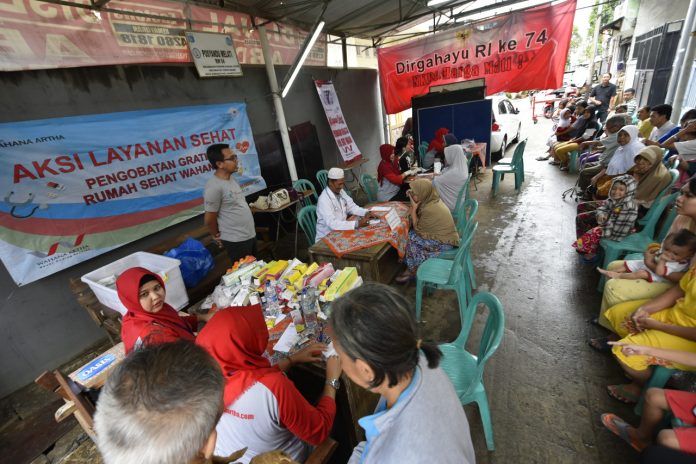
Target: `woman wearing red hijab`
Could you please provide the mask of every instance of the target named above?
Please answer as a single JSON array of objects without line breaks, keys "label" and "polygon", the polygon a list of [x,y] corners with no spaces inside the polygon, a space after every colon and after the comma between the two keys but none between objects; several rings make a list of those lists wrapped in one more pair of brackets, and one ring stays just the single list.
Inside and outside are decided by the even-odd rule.
[{"label": "woman wearing red hijab", "polygon": [[257,305],[238,308],[227,308],[219,311],[201,331],[195,342],[206,349],[220,364],[225,378],[224,403],[224,412],[216,428],[218,436],[214,455],[226,456],[239,449],[248,447],[247,453],[238,461],[246,464],[255,456],[266,451],[277,450],[284,451],[297,461],[304,462],[310,449],[306,444],[317,445],[324,441],[331,431],[336,412],[335,396],[341,371],[340,362],[337,357],[330,357],[326,363],[326,382],[322,396],[315,407],[307,401],[283,372],[297,362],[311,362],[321,358],[321,352],[327,348],[322,344],[314,344],[289,357],[274,367],[264,355],[269,337],[261,307]]},{"label": "woman wearing red hijab", "polygon": [[422,167],[425,169],[430,169],[433,165],[436,157],[440,159],[440,161],[444,160],[444,149],[446,146],[444,136],[449,133],[449,129],[445,128],[439,128],[436,132],[434,137],[430,143],[425,154]]},{"label": "woman wearing red hijab", "polygon": [[121,337],[124,343],[126,354],[144,345],[152,345],[180,340],[194,340],[194,333],[197,329],[198,320],[207,320],[212,316],[212,312],[204,315],[182,317],[169,305],[165,301],[165,288],[162,279],[157,275],[142,267],[134,267],[123,272],[116,281],[117,291],[120,300],[128,311],[122,321]]},{"label": "woman wearing red hijab", "polygon": [[398,159],[395,154],[395,147],[389,144],[384,144],[380,146],[380,154],[382,161],[378,164],[377,174],[378,188],[377,197],[379,201],[407,201],[407,197],[405,193],[408,187],[404,182],[405,178],[413,173],[409,171],[401,173]]}]

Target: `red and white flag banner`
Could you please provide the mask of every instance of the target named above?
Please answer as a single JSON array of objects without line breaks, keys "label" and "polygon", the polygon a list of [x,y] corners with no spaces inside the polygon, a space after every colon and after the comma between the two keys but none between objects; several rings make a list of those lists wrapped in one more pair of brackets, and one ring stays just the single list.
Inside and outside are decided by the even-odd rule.
[{"label": "red and white flag banner", "polygon": [[484,78],[489,96],[505,90],[509,92],[536,89],[556,88],[562,86],[564,70],[572,32],[576,0],[569,0],[562,3],[545,5],[499,16],[402,44],[378,49],[378,60],[381,88],[387,113],[392,114],[411,108],[411,97],[426,94],[431,86]]}]

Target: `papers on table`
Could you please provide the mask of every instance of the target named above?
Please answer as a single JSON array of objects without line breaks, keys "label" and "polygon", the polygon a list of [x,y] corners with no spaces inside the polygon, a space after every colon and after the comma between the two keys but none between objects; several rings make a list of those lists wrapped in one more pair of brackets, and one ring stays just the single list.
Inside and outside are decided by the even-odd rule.
[{"label": "papers on table", "polygon": [[279,352],[288,353],[292,349],[299,339],[294,323],[290,323],[276,344],[273,349]]},{"label": "papers on table", "polygon": [[385,217],[386,220],[389,226],[392,231],[398,227],[401,223],[400,217],[399,216],[395,209],[391,208]]},{"label": "papers on table", "polygon": [[372,225],[376,225],[380,224],[381,221],[378,219],[373,219],[369,221],[369,224]]},{"label": "papers on table", "polygon": [[388,206],[374,206],[368,209],[371,211],[376,212],[388,212],[393,209],[392,208]]}]

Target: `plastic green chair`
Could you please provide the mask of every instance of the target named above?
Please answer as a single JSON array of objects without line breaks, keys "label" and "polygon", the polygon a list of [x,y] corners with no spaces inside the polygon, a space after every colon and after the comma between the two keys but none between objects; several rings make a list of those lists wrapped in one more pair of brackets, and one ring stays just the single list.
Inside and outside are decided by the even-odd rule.
[{"label": "plastic green chair", "polygon": [[498,164],[492,168],[493,172],[492,196],[495,196],[497,192],[501,178],[506,173],[515,173],[515,188],[519,193],[524,179],[524,168],[522,159],[526,144],[526,140],[523,141],[519,142],[515,150],[511,161],[509,165],[503,164]]},{"label": "plastic green chair", "polygon": [[465,202],[469,196],[470,190],[469,192],[469,187],[471,179],[470,175],[465,182],[459,190],[457,198],[455,202],[455,208],[452,214],[454,220],[457,221],[459,216],[460,215]]},{"label": "plastic green chair", "polygon": [[[474,199],[469,199],[464,202],[463,210],[465,214],[457,220],[457,230],[460,236],[461,240],[465,239],[471,231],[473,220],[477,213],[478,209],[478,201]],[[470,279],[470,286],[472,290],[477,288],[477,284],[474,271],[473,262],[470,251],[468,254],[467,252],[466,264]],[[436,258],[454,260],[458,249],[456,249],[446,251],[439,254]]]},{"label": "plastic green chair", "polygon": [[[669,229],[676,215],[676,208],[672,208],[665,221],[659,234],[656,236],[655,231],[657,224],[665,209],[676,200],[679,192],[657,199],[648,211],[645,217],[645,222],[643,228],[640,232],[632,234],[619,241],[606,239],[600,239],[600,245],[604,250],[604,257],[603,268],[606,269],[608,264],[631,252],[643,252],[649,244],[656,241],[661,242]],[[606,279],[603,274],[599,280],[598,291],[603,292]]]},{"label": "plastic green chair", "polygon": [[317,203],[318,199],[317,193],[315,188],[312,182],[306,179],[299,179],[293,182],[293,188],[298,192],[302,192],[311,190],[313,192],[311,194],[304,197],[301,201],[303,206],[309,206]]},{"label": "plastic green chair", "polygon": [[298,221],[301,227],[307,238],[310,245],[315,244],[317,216],[316,211],[316,206],[310,205],[302,208],[298,214]]},{"label": "plastic green chair", "polygon": [[435,258],[429,258],[418,267],[416,275],[416,321],[421,322],[421,315],[423,291],[425,286],[440,289],[456,290],[460,300],[464,300],[464,304],[470,300],[472,291],[470,284],[471,281],[466,263],[472,238],[479,224],[471,221],[470,232],[467,236],[462,238],[454,260]]},{"label": "plastic green chair", "polygon": [[316,173],[316,177],[321,187],[322,191],[327,188],[328,180],[328,171],[323,169],[321,170],[320,170]]},{"label": "plastic green chair", "polygon": [[[670,192],[680,175],[679,171],[676,169],[670,169],[669,171],[671,176],[671,180],[670,184],[665,187],[656,197],[656,199],[661,198],[669,192]],[[642,226],[646,225],[648,218],[647,213],[643,218],[639,219],[637,223]]]},{"label": "plastic green chair", "polygon": [[[527,139],[519,142],[515,149],[513,153],[513,158],[503,158],[498,161],[497,164],[510,165],[512,161],[517,150],[521,150],[524,152],[526,145]],[[520,158],[521,165],[522,181],[523,182],[525,181],[524,170],[524,158],[522,154]],[[519,145],[524,144],[521,146]]]},{"label": "plastic green chair", "polygon": [[469,334],[471,323],[463,323],[460,334],[454,342],[438,345],[443,354],[440,366],[450,379],[463,406],[475,401],[478,406],[488,450],[494,451],[494,440],[492,422],[483,377],[485,364],[498,348],[502,340],[505,326],[505,319],[502,305],[496,296],[487,292],[482,292],[474,296],[469,304],[465,306],[460,302],[460,308],[465,307],[464,316],[468,320],[472,320],[479,305],[485,305],[488,309],[488,314],[479,345],[478,353],[475,355],[468,352],[465,347]]},{"label": "plastic green chair", "polygon": [[368,202],[374,202],[378,201],[377,195],[378,189],[378,184],[376,179],[370,175],[365,173],[360,178],[360,184],[365,192],[368,198]]},{"label": "plastic green chair", "polygon": [[419,166],[423,166],[424,159],[427,152],[428,143],[427,142],[423,142],[418,146],[419,158]]},{"label": "plastic green chair", "polygon": [[656,365],[653,369],[651,376],[642,388],[642,392],[639,400],[634,409],[634,413],[639,416],[642,415],[642,411],[644,403],[645,394],[649,388],[660,388],[664,387],[674,373],[678,370],[662,366]]}]

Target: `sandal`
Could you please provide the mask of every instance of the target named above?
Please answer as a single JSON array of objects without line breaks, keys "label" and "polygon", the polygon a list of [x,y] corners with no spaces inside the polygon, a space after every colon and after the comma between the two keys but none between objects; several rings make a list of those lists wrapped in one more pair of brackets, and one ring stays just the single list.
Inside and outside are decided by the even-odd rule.
[{"label": "sandal", "polygon": [[619,384],[617,385],[611,385],[607,386],[607,391],[610,396],[615,399],[623,403],[628,404],[636,404],[639,400],[639,395],[627,390],[625,384]]},{"label": "sandal", "polygon": [[553,160],[548,163],[551,165],[557,166],[560,165],[560,162],[555,160]]},{"label": "sandal", "polygon": [[596,351],[608,353],[612,351],[612,346],[608,344],[609,338],[607,337],[602,337],[600,338],[593,338],[588,341],[588,345]]},{"label": "sandal", "polygon": [[416,275],[411,273],[408,271],[404,271],[404,272],[400,274],[395,278],[395,282],[403,284],[405,284],[413,280],[415,280],[416,276]]},{"label": "sandal", "polygon": [[634,449],[639,452],[643,451],[648,445],[631,438],[629,431],[630,425],[614,414],[609,413],[601,414],[601,421],[604,426],[613,433],[630,445]]}]

